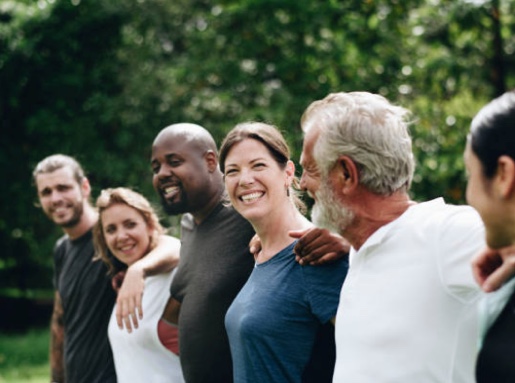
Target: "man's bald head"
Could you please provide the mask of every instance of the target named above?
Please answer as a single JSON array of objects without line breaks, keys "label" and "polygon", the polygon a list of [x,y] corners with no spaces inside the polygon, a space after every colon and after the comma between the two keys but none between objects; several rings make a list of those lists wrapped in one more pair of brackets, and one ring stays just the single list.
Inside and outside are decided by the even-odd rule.
[{"label": "man's bald head", "polygon": [[176,123],[166,127],[159,132],[154,141],[153,146],[160,145],[158,144],[164,140],[177,139],[182,139],[187,146],[192,149],[197,149],[201,152],[205,152],[209,150],[217,154],[217,147],[214,139],[210,133],[206,129],[199,125],[191,123]]},{"label": "man's bald head", "polygon": [[189,123],[179,123],[168,126],[160,131],[153,143],[152,148],[151,164],[154,175],[153,180],[154,187],[161,199],[165,211],[171,215],[181,214],[187,212],[192,213],[199,223],[220,200],[223,193],[224,187],[222,175],[218,167],[218,158],[216,144],[211,134],[204,128],[198,125]]}]

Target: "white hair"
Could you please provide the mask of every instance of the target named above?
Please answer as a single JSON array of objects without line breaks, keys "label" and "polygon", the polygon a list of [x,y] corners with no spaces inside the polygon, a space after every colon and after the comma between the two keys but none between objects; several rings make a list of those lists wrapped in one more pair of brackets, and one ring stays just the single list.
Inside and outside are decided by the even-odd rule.
[{"label": "white hair", "polygon": [[302,129],[305,133],[313,128],[320,131],[314,149],[313,156],[323,176],[327,176],[339,157],[343,155],[350,157],[358,167],[360,183],[372,192],[381,195],[389,195],[399,190],[408,191],[412,180],[415,166],[407,118],[411,112],[401,107],[393,105],[385,98],[379,95],[366,92],[346,92],[328,94],[324,99],[313,102],[305,111],[301,120]]}]

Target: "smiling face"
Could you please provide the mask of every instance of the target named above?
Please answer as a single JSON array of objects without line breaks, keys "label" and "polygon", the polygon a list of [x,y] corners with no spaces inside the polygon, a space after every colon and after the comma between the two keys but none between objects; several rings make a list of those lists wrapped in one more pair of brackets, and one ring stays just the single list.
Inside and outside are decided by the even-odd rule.
[{"label": "smiling face", "polygon": [[68,167],[62,167],[52,172],[39,174],[35,177],[38,194],[39,202],[45,214],[56,224],[64,228],[70,228],[75,226],[80,222],[88,196],[90,191],[87,179],[83,179],[83,181],[80,185],[75,178],[72,170]]},{"label": "smiling face", "polygon": [[231,147],[225,159],[225,185],[233,206],[240,214],[251,222],[256,221],[268,216],[274,212],[280,211],[287,201],[286,186],[293,175],[293,165],[290,161],[283,170],[281,168],[264,144],[254,139],[245,139]]},{"label": "smiling face", "polygon": [[118,203],[110,206],[102,211],[100,218],[102,226],[102,232],[107,246],[113,255],[120,261],[129,266],[137,261],[147,254],[150,249],[151,241],[151,237],[153,230],[137,210],[125,204]]},{"label": "smiling face", "polygon": [[303,170],[300,185],[314,201],[311,214],[312,220],[316,226],[326,228],[342,235],[354,218],[354,212],[341,202],[336,196],[331,184],[330,174],[326,176],[322,176],[320,169],[315,160],[314,155],[314,148],[320,133],[316,127],[313,127],[306,132],[303,142],[303,146],[300,160]]},{"label": "smiling face", "polygon": [[205,153],[184,134],[175,134],[171,130],[158,136],[152,148],[151,166],[153,173],[153,186],[160,197],[163,207],[167,214],[174,215],[196,211],[203,208],[209,198],[209,194],[212,190],[211,177]]}]

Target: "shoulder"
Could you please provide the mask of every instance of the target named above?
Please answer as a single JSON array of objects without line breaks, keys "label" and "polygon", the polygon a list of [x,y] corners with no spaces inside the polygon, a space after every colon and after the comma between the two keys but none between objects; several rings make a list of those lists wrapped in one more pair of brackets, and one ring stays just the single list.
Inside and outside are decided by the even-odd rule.
[{"label": "shoulder", "polygon": [[428,229],[440,229],[437,231],[444,232],[447,230],[457,230],[461,229],[468,230],[482,230],[483,226],[480,216],[473,208],[467,205],[454,205],[445,203],[442,197],[431,201],[421,203],[411,208],[408,221],[412,221],[416,222],[418,226],[422,226]]},{"label": "shoulder", "polygon": [[305,276],[313,281],[318,281],[322,280],[326,283],[333,283],[341,285],[346,276],[349,267],[347,258],[342,258],[333,262],[327,263],[320,265],[311,265],[301,266]]},{"label": "shoulder", "polygon": [[66,235],[61,236],[56,242],[54,246],[53,252],[55,258],[62,258],[66,252],[67,247],[69,246],[70,240],[68,236]]},{"label": "shoulder", "polygon": [[250,223],[244,218],[231,206],[224,205],[221,209],[217,211],[215,215],[208,221],[204,227],[207,230],[213,230],[217,232],[217,235],[221,233],[230,237],[236,236],[237,237],[250,237],[255,233]]},{"label": "shoulder", "polygon": [[69,243],[69,237],[66,235],[62,235],[56,242],[54,248],[55,250],[59,248],[62,248],[68,241]]},{"label": "shoulder", "polygon": [[191,230],[193,229],[195,225],[193,216],[190,213],[186,213],[182,215],[180,223],[181,227],[182,230],[186,229],[187,230]]}]

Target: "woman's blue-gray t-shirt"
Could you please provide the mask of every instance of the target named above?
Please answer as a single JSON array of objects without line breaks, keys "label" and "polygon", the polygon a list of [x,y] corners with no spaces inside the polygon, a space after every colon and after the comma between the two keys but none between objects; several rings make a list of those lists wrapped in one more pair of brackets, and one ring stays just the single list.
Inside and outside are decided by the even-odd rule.
[{"label": "woman's blue-gray t-shirt", "polygon": [[336,315],[341,287],[348,269],[347,261],[342,259],[334,263],[320,266],[303,266],[296,262],[293,250],[295,241],[269,260],[260,264],[256,264],[249,279],[235,299],[226,314],[225,323],[229,339],[233,361],[235,382],[257,383],[268,382],[301,382],[304,369],[310,357],[317,332],[320,326],[328,321]]}]

